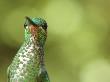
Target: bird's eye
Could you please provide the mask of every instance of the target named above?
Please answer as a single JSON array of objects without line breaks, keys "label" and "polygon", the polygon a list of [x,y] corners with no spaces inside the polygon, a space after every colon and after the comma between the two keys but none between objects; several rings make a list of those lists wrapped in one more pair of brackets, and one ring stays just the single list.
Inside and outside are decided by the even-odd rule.
[{"label": "bird's eye", "polygon": [[25,29],[27,25],[27,24],[25,22],[24,27]]}]

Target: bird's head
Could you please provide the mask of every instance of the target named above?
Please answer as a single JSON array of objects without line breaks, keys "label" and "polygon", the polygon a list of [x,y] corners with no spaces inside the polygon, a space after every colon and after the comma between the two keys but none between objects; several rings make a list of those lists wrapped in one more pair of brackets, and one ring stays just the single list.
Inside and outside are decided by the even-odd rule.
[{"label": "bird's head", "polygon": [[45,20],[41,18],[32,18],[32,19],[28,17],[26,17],[26,20],[24,24],[25,32],[25,40],[29,40],[30,38],[34,38],[34,40],[38,42],[42,45],[44,45],[45,41],[46,41],[47,33],[47,24]]}]

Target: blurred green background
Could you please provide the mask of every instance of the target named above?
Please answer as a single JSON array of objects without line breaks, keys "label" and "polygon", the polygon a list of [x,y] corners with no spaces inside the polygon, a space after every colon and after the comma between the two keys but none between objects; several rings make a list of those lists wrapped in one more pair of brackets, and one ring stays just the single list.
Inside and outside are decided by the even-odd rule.
[{"label": "blurred green background", "polygon": [[9,64],[11,63],[12,59],[16,53],[23,41],[24,37],[24,31],[23,24],[25,20],[24,18],[25,16],[36,17],[43,17],[48,23],[48,36],[45,48],[46,57],[45,55],[46,66],[50,77],[51,82],[110,82],[110,29],[110,0],[0,0],[0,82],[6,82],[7,77],[6,75],[6,71]]}]

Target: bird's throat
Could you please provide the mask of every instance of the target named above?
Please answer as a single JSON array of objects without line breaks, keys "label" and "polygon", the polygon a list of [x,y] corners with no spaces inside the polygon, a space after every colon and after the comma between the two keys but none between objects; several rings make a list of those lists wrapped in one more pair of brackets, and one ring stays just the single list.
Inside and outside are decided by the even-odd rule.
[{"label": "bird's throat", "polygon": [[39,64],[40,65],[44,65],[44,44],[42,47],[42,45],[36,37],[37,36],[30,35],[29,34],[27,39],[26,37],[25,43],[24,41],[25,45],[30,46],[28,48],[32,46],[33,45],[34,52],[37,52],[37,59],[36,59]]}]

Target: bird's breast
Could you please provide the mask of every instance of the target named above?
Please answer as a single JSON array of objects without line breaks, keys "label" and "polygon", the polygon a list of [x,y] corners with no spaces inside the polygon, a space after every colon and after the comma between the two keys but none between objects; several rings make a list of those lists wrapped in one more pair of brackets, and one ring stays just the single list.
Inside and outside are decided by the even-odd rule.
[{"label": "bird's breast", "polygon": [[36,48],[33,44],[29,45],[26,45],[21,48],[16,55],[11,65],[11,71],[13,75],[11,76],[16,79],[16,78],[19,79],[24,79],[24,81],[27,77],[27,79],[31,78],[35,78],[37,74],[38,68],[38,60]]}]

